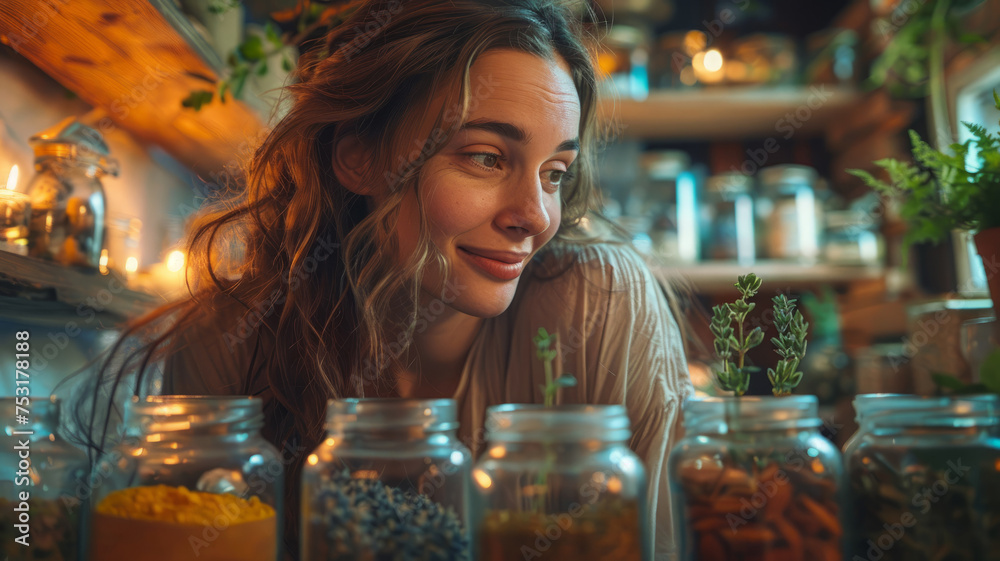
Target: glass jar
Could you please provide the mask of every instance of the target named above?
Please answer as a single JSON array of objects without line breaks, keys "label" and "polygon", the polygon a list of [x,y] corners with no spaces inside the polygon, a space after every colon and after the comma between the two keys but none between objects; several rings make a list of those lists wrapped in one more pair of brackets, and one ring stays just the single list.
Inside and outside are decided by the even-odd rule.
[{"label": "glass jar", "polygon": [[753,559],[768,561],[789,559],[840,560],[844,546],[841,508],[845,486],[841,454],[821,433],[815,396],[753,397],[687,399],[684,406],[686,435],[670,453],[669,471],[682,560],[691,561],[714,559]]},{"label": "glass jar", "polygon": [[470,558],[467,516],[470,484],[471,454],[457,439],[457,404],[451,399],[346,399],[330,401],[327,413],[327,438],[308,458],[302,477],[303,519],[301,561],[373,559],[410,559],[413,552],[420,552],[420,560],[466,560]]},{"label": "glass jar", "polygon": [[69,118],[51,129],[30,138],[34,145],[36,174],[25,191],[30,198],[31,214],[28,241],[28,255],[51,260],[67,265],[77,265],[98,269],[105,240],[106,199],[100,179],[103,175],[118,175],[118,163],[109,156],[108,148],[98,131]]},{"label": "glass jar", "polygon": [[172,561],[176,559],[270,561],[280,559],[284,462],[276,449],[259,434],[263,423],[262,400],[253,397],[159,396],[133,399],[126,412],[126,434],[123,442],[98,464],[92,484],[94,505],[90,555],[102,561]]},{"label": "glass jar", "polygon": [[715,260],[735,260],[742,264],[752,264],[756,257],[756,251],[754,203],[752,193],[753,179],[741,173],[725,173],[709,177],[706,184],[708,211],[710,230],[707,252],[707,258]]},{"label": "glass jar", "polygon": [[[81,485],[86,482],[88,462],[86,454],[62,439],[58,433],[60,404],[56,399],[30,398],[22,396],[0,398],[0,414],[4,430],[4,453],[0,455],[0,537],[0,551],[8,561],[24,561],[40,559],[71,560],[82,558],[81,540],[86,534],[86,518],[82,503]],[[18,414],[29,420],[23,424],[16,422]]]},{"label": "glass jar", "polygon": [[626,446],[631,434],[629,421],[624,407],[617,405],[566,405],[554,407],[506,404],[492,407],[487,412],[487,448],[473,470],[476,505],[474,519],[479,561],[503,561],[526,558],[629,561],[651,559],[645,508],[646,485],[644,469],[639,458]]},{"label": "glass jar", "polygon": [[819,232],[823,221],[822,206],[818,204],[815,189],[819,177],[813,168],[798,165],[777,165],[760,169],[758,176],[762,195],[758,200],[758,214],[766,226],[765,240],[766,258],[793,260],[813,264],[819,256],[820,245]]},{"label": "glass jar", "polygon": [[999,423],[1000,399],[995,394],[971,397],[942,397],[898,396],[855,403],[864,422],[846,460],[855,505],[857,534],[849,554],[866,559],[921,561],[935,559],[954,561],[1000,560],[1000,441],[995,432]]},{"label": "glass jar", "polygon": [[640,214],[645,221],[653,252],[659,257],[672,262],[692,262],[697,260],[698,239],[696,198],[693,174],[689,171],[690,159],[686,152],[674,150],[645,152],[641,160],[645,175]]},{"label": "glass jar", "polygon": [[825,213],[826,228],[824,244],[824,259],[830,263],[858,265],[867,264],[876,264],[880,261],[883,244],[879,233],[875,231],[876,224],[866,212],[858,210],[845,210],[843,211],[830,211]]}]

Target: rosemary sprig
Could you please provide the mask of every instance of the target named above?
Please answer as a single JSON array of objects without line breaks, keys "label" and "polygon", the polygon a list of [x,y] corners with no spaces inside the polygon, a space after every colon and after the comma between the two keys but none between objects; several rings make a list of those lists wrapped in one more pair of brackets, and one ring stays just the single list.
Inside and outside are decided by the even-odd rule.
[{"label": "rosemary sprig", "polygon": [[[759,345],[765,339],[761,327],[756,327],[744,335],[744,322],[756,305],[748,301],[760,290],[762,280],[753,273],[737,277],[738,281],[734,286],[741,292],[741,297],[732,304],[724,304],[714,307],[710,328],[715,338],[714,346],[716,354],[722,363],[721,369],[715,373],[721,390],[733,391],[736,396],[742,396],[747,391],[751,373],[759,369],[745,364],[745,355],[751,349]],[[737,356],[736,363],[731,362],[734,352]],[[731,326],[735,320],[738,332]]]},{"label": "rosemary sprig", "polygon": [[809,324],[804,319],[800,311],[796,310],[796,300],[788,299],[785,295],[781,294],[773,298],[775,323],[779,336],[771,339],[777,354],[782,358],[774,369],[768,368],[768,377],[772,385],[772,391],[775,396],[788,396],[801,380],[804,373],[797,370],[799,365],[805,354],[807,345],[806,337]]}]

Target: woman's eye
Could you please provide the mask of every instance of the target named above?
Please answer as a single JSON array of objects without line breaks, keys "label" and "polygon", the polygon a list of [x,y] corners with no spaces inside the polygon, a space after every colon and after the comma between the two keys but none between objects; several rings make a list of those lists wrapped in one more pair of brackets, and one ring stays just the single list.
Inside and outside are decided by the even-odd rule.
[{"label": "woman's eye", "polygon": [[490,153],[481,153],[477,154],[472,154],[471,157],[476,163],[488,168],[496,168],[500,161],[500,157],[498,154]]},{"label": "woman's eye", "polygon": [[569,177],[569,173],[567,171],[559,170],[552,170],[548,172],[548,182],[552,185],[559,187],[563,181]]}]

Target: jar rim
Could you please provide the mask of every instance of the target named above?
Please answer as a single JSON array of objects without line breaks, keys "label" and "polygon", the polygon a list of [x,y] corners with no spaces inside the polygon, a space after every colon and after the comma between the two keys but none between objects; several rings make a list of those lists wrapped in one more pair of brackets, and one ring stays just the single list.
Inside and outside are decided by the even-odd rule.
[{"label": "jar rim", "polygon": [[257,431],[263,424],[263,401],[260,397],[245,396],[176,395],[157,395],[142,397],[134,396],[130,401],[126,421],[126,430],[137,430],[142,433],[181,432]]},{"label": "jar rim", "polygon": [[821,426],[822,422],[818,415],[818,399],[813,395],[777,396],[748,396],[696,397],[685,400],[683,407],[685,422],[692,429],[696,427],[724,433],[730,430],[774,430],[815,428]]},{"label": "jar rim", "polygon": [[538,404],[512,404],[508,403],[488,407],[486,420],[487,440],[530,442],[554,441],[593,440],[608,442],[627,441],[631,436],[631,423],[624,406],[619,404],[565,404],[553,406]]},{"label": "jar rim", "polygon": [[854,404],[858,425],[864,427],[953,427],[992,426],[1000,424],[1000,396],[993,394],[980,394],[957,396],[925,396],[910,394],[863,394],[855,397]]},{"label": "jar rim", "polygon": [[457,418],[457,403],[454,399],[374,398],[346,398],[328,400],[326,426],[328,431],[338,433],[355,433],[374,430],[412,429],[417,428],[427,432],[439,432],[457,430],[459,424]]}]

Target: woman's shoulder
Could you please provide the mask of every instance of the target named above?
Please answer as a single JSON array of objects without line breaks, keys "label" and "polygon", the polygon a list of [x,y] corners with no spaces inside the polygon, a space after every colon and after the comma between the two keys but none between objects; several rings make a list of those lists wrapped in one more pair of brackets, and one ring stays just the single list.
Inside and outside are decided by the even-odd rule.
[{"label": "woman's shoulder", "polygon": [[531,277],[533,283],[551,281],[555,285],[584,281],[590,289],[617,292],[632,292],[652,286],[659,286],[652,271],[645,259],[629,244],[611,241],[601,241],[589,243],[557,243],[552,245],[536,257]]}]

